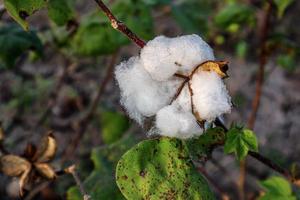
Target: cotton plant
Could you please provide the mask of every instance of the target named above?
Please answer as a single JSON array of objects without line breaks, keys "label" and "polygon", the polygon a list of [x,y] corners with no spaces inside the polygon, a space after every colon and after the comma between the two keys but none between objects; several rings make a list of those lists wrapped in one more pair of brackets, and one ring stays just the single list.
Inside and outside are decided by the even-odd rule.
[{"label": "cotton plant", "polygon": [[130,58],[128,61],[123,62],[116,67],[115,76],[121,91],[121,103],[127,111],[130,117],[138,122],[142,127],[147,118],[155,117],[155,122],[150,133],[155,133],[164,136],[186,139],[201,135],[204,130],[204,126],[212,122],[218,117],[225,113],[229,113],[231,109],[231,99],[224,83],[222,79],[227,77],[226,71],[228,67],[226,62],[219,61],[215,61],[213,50],[200,36],[193,34],[173,38],[169,38],[164,36],[159,36],[148,42],[142,49],[139,56]]}]

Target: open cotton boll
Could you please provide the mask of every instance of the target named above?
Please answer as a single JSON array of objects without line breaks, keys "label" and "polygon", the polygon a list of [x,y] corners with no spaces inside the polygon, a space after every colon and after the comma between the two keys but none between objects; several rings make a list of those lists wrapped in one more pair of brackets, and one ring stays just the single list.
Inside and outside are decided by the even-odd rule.
[{"label": "open cotton boll", "polygon": [[126,62],[122,62],[121,64],[116,67],[115,75],[121,90],[121,103],[126,109],[131,117],[141,124],[143,120],[143,117],[149,117],[154,115],[163,107],[169,104],[172,97],[175,93],[180,81],[175,78],[171,79],[168,81],[161,81],[163,82],[154,81],[143,67],[138,57],[133,57]]},{"label": "open cotton boll", "polygon": [[231,99],[225,86],[221,78],[214,72],[209,72],[203,71],[193,75],[191,82],[191,87],[193,91],[193,102],[195,109],[199,114],[201,118],[210,122],[214,120],[217,117],[223,114],[231,111]]},{"label": "open cotton boll", "polygon": [[145,68],[149,73],[153,79],[160,81],[166,80],[172,76],[177,72],[187,75],[191,72],[193,68],[207,60],[214,60],[214,56],[213,51],[208,44],[197,35],[193,34],[193,35],[182,36],[173,38],[168,38],[164,36],[159,36],[148,42],[141,52],[141,60]]},{"label": "open cotton boll", "polygon": [[178,68],[179,67],[174,64],[174,59],[170,51],[170,43],[171,39],[164,36],[158,36],[152,40],[147,43],[145,47],[141,50],[141,55],[140,53],[141,60],[145,68],[149,73],[153,79],[160,81],[166,80],[175,74]]},{"label": "open cotton boll", "polygon": [[176,62],[179,66],[177,72],[179,72],[182,74],[189,75],[189,74],[195,67],[204,62],[208,60],[214,60],[214,54],[212,48],[199,36],[195,34],[190,35],[182,36],[176,38],[172,38],[171,41],[170,47],[170,51],[174,60],[173,61],[174,64]]},{"label": "open cotton boll", "polygon": [[192,113],[188,112],[185,112],[179,109],[178,108],[176,104],[172,104],[163,108],[157,113],[156,118],[156,126],[159,130],[159,134],[164,136],[173,137],[181,139],[185,139],[200,135],[203,131],[198,125],[195,118]]}]

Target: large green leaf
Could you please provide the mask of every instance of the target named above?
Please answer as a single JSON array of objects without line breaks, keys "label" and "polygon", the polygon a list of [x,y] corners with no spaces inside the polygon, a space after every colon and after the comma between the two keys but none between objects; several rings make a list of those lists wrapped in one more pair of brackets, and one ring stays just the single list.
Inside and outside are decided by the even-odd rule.
[{"label": "large green leaf", "polygon": [[149,199],[153,200],[164,199],[172,199],[183,200],[187,199],[200,200],[205,200],[214,199],[214,196],[209,187],[206,181],[199,172],[196,171],[189,157],[188,149],[183,142],[177,139],[162,138],[143,141],[131,149],[125,154],[121,158],[117,166],[116,176],[118,187],[126,198],[132,200]]},{"label": "large green leaf", "polygon": [[102,136],[103,140],[106,144],[110,144],[120,139],[121,137],[124,133],[129,127],[129,122],[127,117],[119,113],[113,112],[102,112],[101,117]]},{"label": "large green leaf", "polygon": [[51,19],[59,26],[65,25],[68,22],[72,19],[73,19],[74,15],[72,8],[70,5],[68,0],[49,0],[48,3],[48,14]]},{"label": "large green leaf", "polygon": [[14,25],[9,25],[11,26],[0,26],[0,58],[3,63],[7,66],[5,67],[12,67],[19,56],[23,54],[25,52],[29,50],[33,50],[37,52],[40,56],[42,53],[43,48],[41,42],[34,31],[25,32],[24,30],[19,27]]},{"label": "large green leaf", "polygon": [[[94,200],[106,200],[110,199],[117,200],[123,200],[124,198],[118,189],[115,180],[114,176],[114,172],[116,165],[122,154],[136,143],[136,141],[131,135],[127,135],[127,136],[123,138],[119,141],[105,148],[101,147],[93,149],[91,156],[91,158],[94,164],[94,169],[92,172],[84,182],[84,187]],[[73,187],[68,190],[67,195],[67,200],[82,200],[82,197],[77,187]]]},{"label": "large green leaf", "polygon": [[292,190],[290,185],[288,181],[281,177],[274,176],[264,181],[260,182],[261,186],[266,190],[266,192],[263,196],[258,199],[261,200],[283,200],[281,199],[288,200],[296,200],[296,197],[292,194]]},{"label": "large green leaf", "polygon": [[4,0],[4,4],[8,12],[14,19],[16,21],[26,30],[28,30],[29,26],[27,21],[26,20],[27,17],[31,15],[36,11],[44,7],[45,6],[47,1],[43,0]]},{"label": "large green leaf", "polygon": [[248,152],[249,151],[253,151],[257,152],[258,150],[258,146],[257,139],[254,133],[250,130],[237,127],[234,127],[229,130],[226,135],[226,139],[225,143],[224,148],[225,153],[235,153],[238,159],[238,160],[242,160],[247,156]]}]

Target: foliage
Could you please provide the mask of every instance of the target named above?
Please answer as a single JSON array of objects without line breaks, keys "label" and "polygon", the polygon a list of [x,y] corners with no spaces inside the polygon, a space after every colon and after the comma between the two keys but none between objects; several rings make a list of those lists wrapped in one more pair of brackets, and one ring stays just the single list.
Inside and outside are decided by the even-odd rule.
[{"label": "foliage", "polygon": [[277,10],[277,14],[280,19],[281,18],[283,17],[284,13],[288,7],[292,4],[294,0],[274,0],[275,5],[276,4],[278,12]]},{"label": "foliage", "polygon": [[288,200],[296,200],[296,197],[292,194],[292,190],[290,185],[288,181],[281,177],[275,176],[274,176],[264,181],[260,182],[261,186],[266,190],[266,192],[263,196],[258,199],[261,200],[279,200],[283,199]]},{"label": "foliage", "polygon": [[26,19],[37,11],[46,7],[48,10],[49,17],[58,25],[63,25],[73,18],[72,10],[68,3],[68,1],[50,0],[44,1],[46,0],[30,0],[26,1],[20,0],[4,0],[4,3],[6,8],[10,14],[25,30],[29,30],[29,25]]},{"label": "foliage", "polygon": [[44,7],[45,5],[45,1],[43,0],[30,0],[26,1],[20,0],[4,0],[4,3],[7,10],[14,19],[26,30],[28,30],[29,26],[27,21],[26,20],[27,17],[31,15],[38,10]]},{"label": "foliage", "polygon": [[[70,42],[72,48],[77,54],[85,56],[93,56],[105,54],[109,54],[114,52],[122,46],[128,44],[129,40],[124,36],[115,30],[111,28],[111,24],[103,14],[97,11],[97,12],[87,16],[82,20],[81,24],[73,38]],[[149,7],[144,4],[140,1],[136,2],[133,0],[120,0],[115,2],[112,6],[112,11],[130,27],[135,32],[142,37],[146,39],[150,39],[153,35],[152,24],[152,20],[150,12]],[[129,6],[133,3],[135,3],[134,7]]]},{"label": "foliage", "polygon": [[26,32],[17,26],[13,25],[8,25],[6,26],[0,26],[0,59],[3,63],[4,61],[4,66],[9,67],[10,67],[14,66],[17,59],[25,52],[30,50],[34,50],[37,54],[41,56],[42,54],[43,48],[42,44],[35,31],[32,31]]},{"label": "foliage", "polygon": [[249,6],[244,4],[236,3],[230,3],[227,5],[216,15],[214,20],[216,25],[223,29],[226,29],[231,32],[237,32],[237,29],[234,27],[238,27],[241,23],[241,25],[245,24],[252,23],[254,19],[254,14],[253,9]]},{"label": "foliage", "polygon": [[185,142],[189,150],[192,159],[199,161],[205,161],[211,157],[211,155],[213,148],[224,143],[225,139],[225,133],[223,129],[218,127],[214,128],[212,128],[207,130],[207,131],[197,138],[193,139],[190,139],[186,141]]},{"label": "foliage", "polygon": [[248,152],[249,151],[253,151],[257,152],[258,150],[258,146],[257,139],[255,135],[251,130],[238,127],[233,127],[227,132],[226,139],[224,147],[224,152],[228,154],[231,153],[235,153],[235,156],[236,154],[238,160],[242,160],[247,156]]},{"label": "foliage", "polygon": [[188,150],[186,146],[180,140],[167,138],[162,138],[158,139],[148,140],[143,141],[135,146],[122,156],[117,166],[116,176],[118,187],[127,199],[202,199],[204,200],[215,199],[205,179],[198,173],[190,160]]},{"label": "foliage", "polygon": [[[127,135],[119,141],[106,147],[102,147],[94,148],[91,154],[91,158],[94,164],[94,169],[84,182],[84,186],[88,193],[91,195],[92,199],[110,199],[119,200],[124,199],[122,195],[119,191],[116,184],[113,176],[116,165],[118,161],[124,152],[128,149],[135,144],[136,141],[132,139],[132,135]],[[67,200],[81,200],[82,197],[77,187],[73,187],[68,190],[67,195]]]},{"label": "foliage", "polygon": [[113,112],[102,112],[101,116],[102,136],[103,141],[107,144],[110,144],[119,140],[125,132],[129,127],[129,122],[127,118],[119,113]]}]

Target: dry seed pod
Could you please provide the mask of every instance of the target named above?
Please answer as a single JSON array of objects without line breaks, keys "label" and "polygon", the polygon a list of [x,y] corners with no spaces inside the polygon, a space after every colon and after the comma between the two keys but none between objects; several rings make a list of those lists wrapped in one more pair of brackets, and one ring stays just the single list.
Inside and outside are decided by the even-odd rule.
[{"label": "dry seed pod", "polygon": [[25,159],[15,155],[5,155],[0,158],[0,169],[5,175],[9,176],[20,177],[19,181],[20,189],[20,194],[22,197],[23,193],[23,189],[28,179],[28,176],[30,172],[32,167],[30,163],[30,162]]},{"label": "dry seed pod", "polygon": [[35,163],[34,166],[39,174],[45,178],[49,179],[51,180],[56,178],[56,174],[53,168],[49,165],[45,163]]},{"label": "dry seed pod", "polygon": [[55,139],[53,135],[50,132],[47,136],[42,139],[41,144],[37,151],[37,152],[34,157],[33,160],[39,162],[48,162],[54,158],[57,148],[57,144]]},{"label": "dry seed pod", "polygon": [[197,67],[196,66],[195,70],[191,73],[190,78],[192,78],[193,74],[198,73],[200,71],[213,71],[217,73],[221,78],[227,78],[228,76],[226,72],[227,72],[228,68],[228,62],[226,61],[207,61],[201,64]]},{"label": "dry seed pod", "polygon": [[31,167],[31,164],[25,159],[15,155],[5,155],[0,158],[0,170],[6,175],[10,176],[14,176],[14,177],[22,175],[25,171],[30,171]]}]

